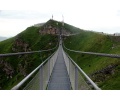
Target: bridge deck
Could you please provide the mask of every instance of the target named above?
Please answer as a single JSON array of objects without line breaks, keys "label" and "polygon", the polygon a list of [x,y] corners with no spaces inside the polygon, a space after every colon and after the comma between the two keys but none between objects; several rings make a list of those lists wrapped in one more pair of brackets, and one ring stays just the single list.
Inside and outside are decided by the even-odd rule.
[{"label": "bridge deck", "polygon": [[70,80],[67,72],[67,68],[66,68],[63,56],[62,52],[62,48],[61,45],[58,53],[58,56],[54,67],[53,70],[50,80],[48,84],[48,90],[70,90],[71,88]]}]

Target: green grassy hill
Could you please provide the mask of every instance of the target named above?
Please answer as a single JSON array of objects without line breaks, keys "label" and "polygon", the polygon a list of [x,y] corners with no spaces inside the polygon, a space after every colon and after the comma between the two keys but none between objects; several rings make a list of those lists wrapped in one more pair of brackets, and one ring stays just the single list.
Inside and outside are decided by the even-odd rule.
[{"label": "green grassy hill", "polygon": [[[66,23],[65,22],[63,27],[62,23],[54,20],[50,20],[46,22],[46,23],[39,27],[33,26],[27,28],[27,29],[20,33],[16,36],[0,42],[0,52],[1,54],[6,53],[25,52],[30,51],[34,51],[39,50],[48,49],[52,48],[56,46],[58,41],[58,37],[55,33],[56,29],[58,33],[59,35],[63,29],[65,34],[75,34],[77,35],[73,35],[64,37],[64,43],[67,48],[80,51],[95,52],[101,53],[105,53],[120,54],[120,37],[118,36],[111,36],[100,34],[96,32],[86,31],[75,27]],[[99,85],[100,88],[105,89],[120,89],[120,63],[120,59],[104,57],[100,57],[91,55],[81,54],[70,52],[66,51],[84,71],[91,77],[94,82]],[[19,82],[34,69],[44,60],[54,52],[53,50],[52,52],[38,53],[30,55],[21,55],[12,57],[8,57],[0,58],[0,89],[10,89]],[[55,34],[50,34],[52,32]]]},{"label": "green grassy hill", "polygon": [[[120,89],[120,59],[104,57],[100,57],[91,55],[83,54],[74,53],[69,51],[67,51],[68,53],[76,62],[92,79],[95,82],[101,87],[99,88],[106,89]],[[120,37],[118,36],[111,36],[100,34],[96,32],[86,31],[80,30],[79,34],[77,35],[66,37],[64,39],[64,43],[67,48],[74,50],[90,52],[106,53],[115,54],[120,54]]]},{"label": "green grassy hill", "polygon": [[[62,29],[63,29],[62,23],[54,20],[50,20],[40,26],[32,26],[27,28],[27,29],[20,33],[16,36],[0,42],[0,54],[8,53],[25,52],[33,51],[50,49],[56,46],[58,42],[58,35],[51,33],[50,35],[50,32],[54,32],[56,29],[58,33],[56,34],[60,34],[61,30]],[[36,53],[37,54],[27,55],[22,55],[10,57],[6,57],[0,58],[0,89],[10,89],[19,82],[27,75],[33,70],[43,61],[55,51],[50,51],[50,52]],[[68,32],[72,34],[72,33],[76,33],[79,31],[78,28],[75,27],[68,24],[64,23],[64,30],[66,33]],[[43,29],[45,31],[42,33]],[[49,28],[50,27],[52,28]]]},{"label": "green grassy hill", "polygon": [[[40,53],[33,54],[31,55],[26,55],[20,56],[22,55],[12,57],[8,57],[0,58],[0,89],[10,89],[16,84],[20,81],[34,69],[44,60],[54,52],[55,51],[52,51],[48,52],[44,52],[40,54]],[[7,53],[23,52],[32,51],[43,50],[50,49],[56,46],[58,42],[58,37],[55,35],[48,34],[42,35],[39,32],[40,28],[38,27],[30,26],[32,27],[29,27],[25,30],[16,36],[1,42],[0,43],[0,54]]]}]

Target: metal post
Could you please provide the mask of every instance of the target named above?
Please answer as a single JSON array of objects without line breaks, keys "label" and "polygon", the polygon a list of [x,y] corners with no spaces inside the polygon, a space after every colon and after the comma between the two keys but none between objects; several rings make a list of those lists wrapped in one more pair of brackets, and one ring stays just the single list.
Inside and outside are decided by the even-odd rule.
[{"label": "metal post", "polygon": [[71,74],[72,76],[71,69],[71,63],[70,59],[68,59],[69,63],[69,75],[71,84],[72,90],[74,88],[72,84],[74,83],[72,83],[73,81],[72,77]]},{"label": "metal post", "polygon": [[75,69],[75,90],[78,90],[78,70],[76,66]]},{"label": "metal post", "polygon": [[51,74],[54,66],[53,59],[53,58],[52,59],[52,65]]},{"label": "metal post", "polygon": [[[70,63],[68,62],[70,62],[68,58],[66,58],[66,62],[68,63],[67,69],[68,67],[68,76],[70,73]],[[66,55],[65,54],[65,56],[66,56]],[[66,63],[66,65],[67,65],[67,64]]]},{"label": "metal post", "polygon": [[[69,64],[69,77],[70,75],[70,60],[68,58]],[[70,76],[70,78],[71,78],[71,77]]]},{"label": "metal post", "polygon": [[53,65],[53,58],[51,58],[50,63],[50,75],[52,73]]},{"label": "metal post", "polygon": [[50,60],[48,60],[48,80],[49,82],[50,74]]},{"label": "metal post", "polygon": [[40,69],[40,90],[43,90],[43,68],[42,70],[43,65]]}]

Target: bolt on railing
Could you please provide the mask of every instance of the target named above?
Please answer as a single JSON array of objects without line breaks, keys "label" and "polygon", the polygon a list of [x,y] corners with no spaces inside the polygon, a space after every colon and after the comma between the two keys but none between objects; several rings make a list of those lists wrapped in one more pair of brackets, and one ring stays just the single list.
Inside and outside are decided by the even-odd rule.
[{"label": "bolt on railing", "polygon": [[34,73],[35,75],[36,71],[37,73],[31,81],[25,86],[24,87],[23,89],[28,90],[45,90],[47,87],[49,80],[51,74],[55,63],[57,58],[58,52],[58,50],[49,57],[42,63],[34,70],[26,77],[19,83],[11,89],[14,90],[16,90],[21,88],[24,84],[27,80],[28,82],[28,78],[29,80],[31,76],[32,77]]},{"label": "bolt on railing", "polygon": [[73,90],[88,90],[93,88],[97,90],[101,90],[100,89],[87,75],[76,63],[72,60],[68,54],[64,52],[64,51],[63,49],[63,54],[65,62],[67,68],[68,74],[70,78],[71,84]]}]

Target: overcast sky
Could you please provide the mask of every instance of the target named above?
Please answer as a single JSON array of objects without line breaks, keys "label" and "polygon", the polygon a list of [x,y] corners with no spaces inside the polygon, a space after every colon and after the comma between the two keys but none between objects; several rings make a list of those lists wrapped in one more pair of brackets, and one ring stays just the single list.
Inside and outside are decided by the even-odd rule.
[{"label": "overcast sky", "polygon": [[22,31],[28,27],[37,23],[40,23],[48,21],[52,16],[53,13],[53,19],[60,21],[62,20],[62,14],[64,17],[64,21],[67,23],[80,28],[87,30],[92,30],[101,32],[110,33],[120,32],[120,0],[0,0],[0,36],[4,36],[9,37],[14,36]]}]

